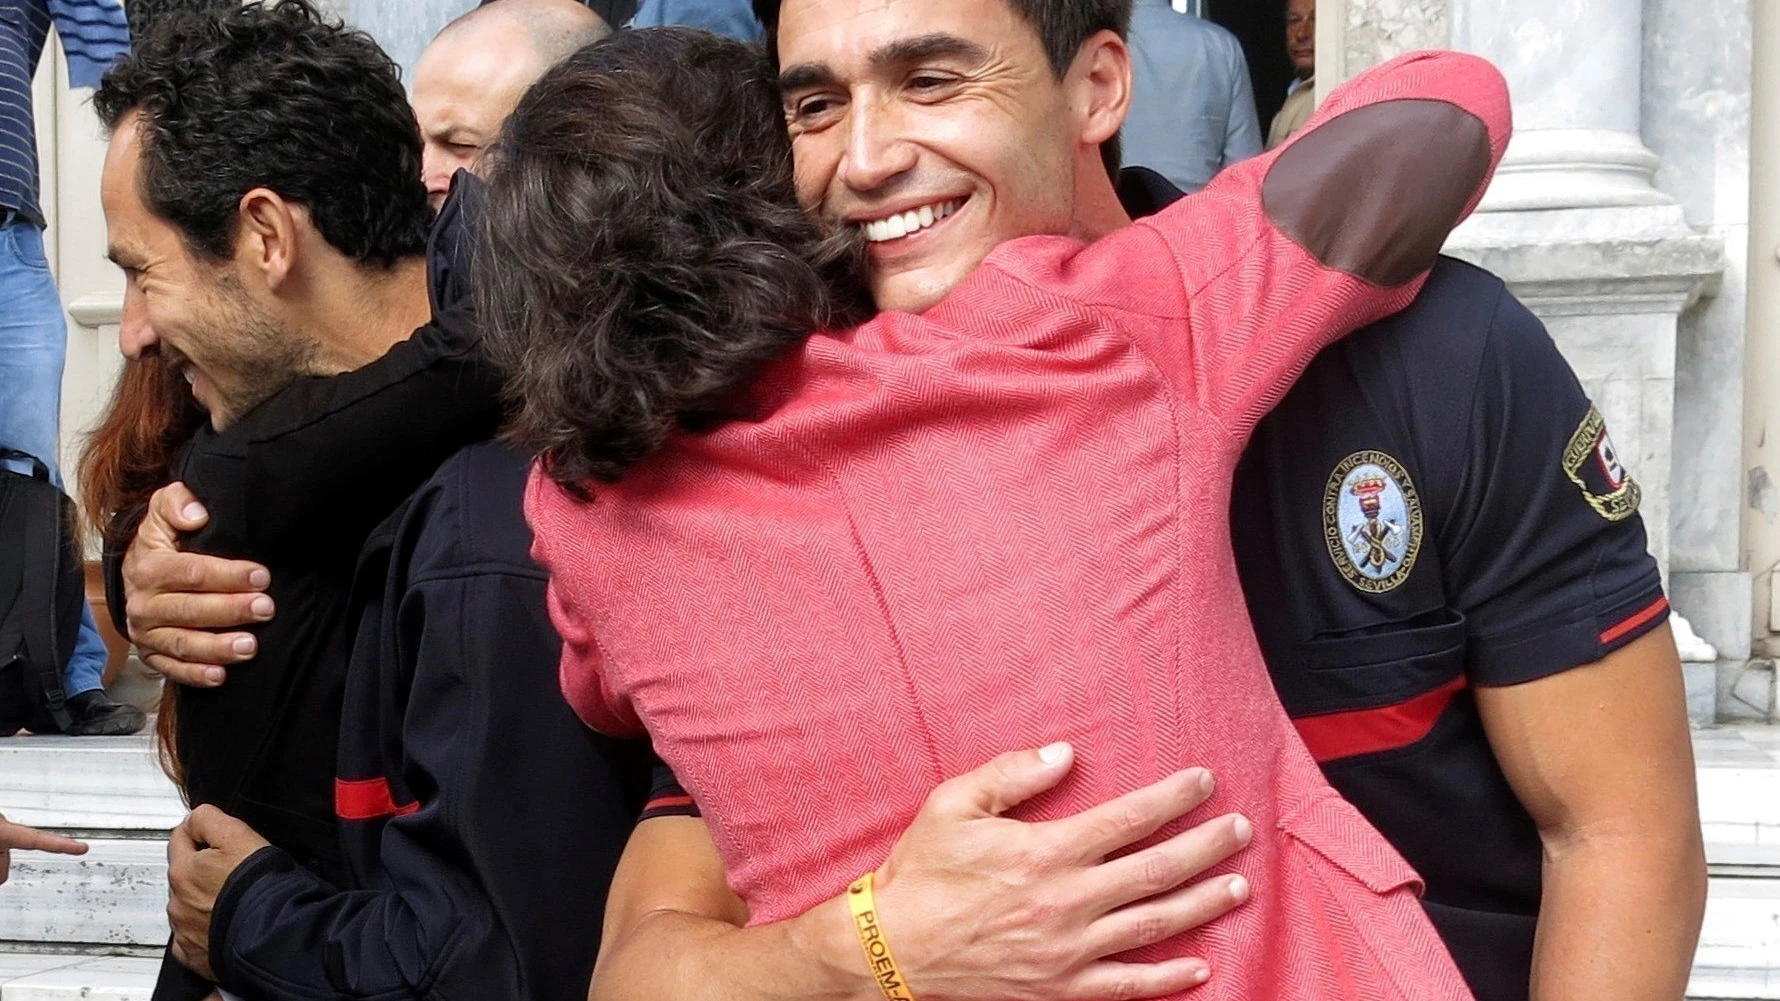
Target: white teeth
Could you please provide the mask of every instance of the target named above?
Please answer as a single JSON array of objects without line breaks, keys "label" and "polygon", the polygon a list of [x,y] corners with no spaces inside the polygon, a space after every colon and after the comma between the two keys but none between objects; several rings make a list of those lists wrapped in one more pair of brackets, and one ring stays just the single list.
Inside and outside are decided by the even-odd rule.
[{"label": "white teeth", "polygon": [[865,222],[861,227],[868,241],[874,243],[881,243],[902,238],[927,228],[955,213],[961,206],[959,199],[946,202],[929,205],[884,219]]},{"label": "white teeth", "polygon": [[182,370],[182,374],[189,385],[194,385],[197,375],[196,370],[189,367]]}]

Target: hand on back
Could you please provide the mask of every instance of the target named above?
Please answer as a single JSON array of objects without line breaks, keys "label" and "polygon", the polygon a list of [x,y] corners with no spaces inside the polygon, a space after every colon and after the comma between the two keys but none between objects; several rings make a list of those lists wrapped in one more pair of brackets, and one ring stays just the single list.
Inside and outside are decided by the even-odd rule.
[{"label": "hand on back", "polygon": [[270,584],[269,570],[258,564],[180,551],[181,536],[203,528],[209,515],[184,483],[173,483],[156,492],[122,562],[127,628],[146,665],[176,683],[197,687],[217,687],[226,679],[226,667],[252,659],[258,652],[257,639],[240,628],[270,620],[275,612],[272,599],[265,593]]},{"label": "hand on back", "polygon": [[1061,744],[1041,751],[1007,754],[936,789],[877,875],[876,903],[881,925],[915,996],[950,1001],[999,1001],[1015,997],[1041,1001],[1131,1001],[1177,993],[1202,984],[1215,973],[1204,959],[1186,958],[1148,965],[1107,959],[1196,929],[1245,902],[1250,888],[1242,876],[1204,876],[1247,846],[1253,827],[1240,815],[1220,816],[1138,851],[1129,850],[1200,807],[1213,793],[1212,775],[1194,768],[1069,818],[1028,824],[1001,815],[1061,782],[1073,764],[1073,749]]}]

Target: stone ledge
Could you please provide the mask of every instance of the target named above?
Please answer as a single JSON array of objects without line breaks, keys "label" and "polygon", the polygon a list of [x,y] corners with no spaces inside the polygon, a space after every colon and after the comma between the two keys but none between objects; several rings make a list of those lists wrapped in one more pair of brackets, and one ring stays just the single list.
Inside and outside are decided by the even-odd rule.
[{"label": "stone ledge", "polygon": [[1728,264],[1722,240],[1690,228],[1677,204],[1630,207],[1477,213],[1453,234],[1445,251],[1499,275],[1528,306],[1541,315],[1640,313],[1679,313],[1699,297],[1715,293]]},{"label": "stone ledge", "polygon": [[100,958],[56,955],[0,954],[0,1001],[150,1001],[159,965],[159,960],[142,958]]},{"label": "stone ledge", "polygon": [[1725,268],[1722,244],[1714,237],[1691,233],[1652,240],[1569,241],[1552,243],[1456,244],[1447,246],[1447,252],[1500,276],[1529,308],[1544,316],[1633,313],[1680,313],[1700,297],[1715,293]]},{"label": "stone ledge", "polygon": [[0,739],[0,812],[15,822],[67,830],[165,833],[182,821],[187,811],[174,785],[159,769],[148,737],[117,738],[17,737]]},{"label": "stone ledge", "polygon": [[1766,969],[1719,969],[1696,967],[1690,980],[1686,996],[1689,1001],[1769,1001],[1780,998],[1780,970]]},{"label": "stone ledge", "polygon": [[1705,918],[1696,959],[1696,967],[1709,970],[1764,970],[1780,972],[1780,878],[1718,877],[1711,880]]},{"label": "stone ledge", "polygon": [[10,880],[0,888],[0,941],[86,947],[161,946],[168,939],[166,842],[101,840],[92,842],[88,855],[75,857],[15,852]]}]

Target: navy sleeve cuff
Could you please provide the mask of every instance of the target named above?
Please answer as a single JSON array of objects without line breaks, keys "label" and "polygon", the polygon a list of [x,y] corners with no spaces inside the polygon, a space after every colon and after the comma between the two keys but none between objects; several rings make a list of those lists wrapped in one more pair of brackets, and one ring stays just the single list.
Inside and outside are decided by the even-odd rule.
[{"label": "navy sleeve cuff", "polygon": [[230,966],[229,930],[248,891],[266,879],[302,869],[295,858],[281,849],[268,845],[252,855],[231,873],[218,896],[212,911],[209,945],[211,964],[221,986],[228,987],[240,981]]},{"label": "navy sleeve cuff", "polygon": [[639,820],[645,820],[668,816],[702,816],[694,799],[684,788],[668,766],[658,761],[653,770],[651,790]]},{"label": "navy sleeve cuff", "polygon": [[1551,627],[1496,637],[1478,637],[1472,641],[1469,672],[1474,683],[1488,687],[1512,686],[1545,678],[1597,662],[1666,623],[1670,609],[1659,578],[1653,573],[1648,581],[1597,604],[1592,615],[1587,612]]}]

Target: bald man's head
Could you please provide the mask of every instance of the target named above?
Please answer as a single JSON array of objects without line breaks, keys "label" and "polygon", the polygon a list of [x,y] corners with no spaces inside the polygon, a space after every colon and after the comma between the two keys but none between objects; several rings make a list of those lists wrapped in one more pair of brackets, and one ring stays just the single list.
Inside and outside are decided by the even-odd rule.
[{"label": "bald man's head", "polygon": [[412,100],[424,139],[423,177],[435,209],[445,200],[452,175],[460,168],[471,168],[484,149],[498,137],[500,128],[524,93],[544,72],[568,55],[610,34],[611,29],[600,17],[577,0],[494,0],[463,15],[440,32],[422,56],[414,77]]}]

